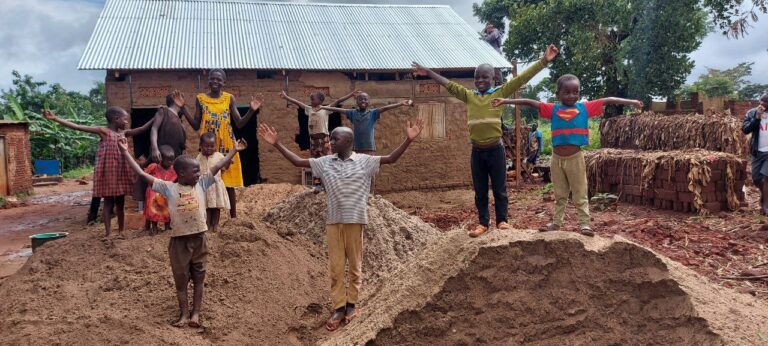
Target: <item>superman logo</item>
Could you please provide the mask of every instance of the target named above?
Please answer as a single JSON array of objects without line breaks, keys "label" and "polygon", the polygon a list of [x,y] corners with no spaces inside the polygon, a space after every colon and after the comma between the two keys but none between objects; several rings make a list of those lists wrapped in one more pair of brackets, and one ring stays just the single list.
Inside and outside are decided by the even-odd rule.
[{"label": "superman logo", "polygon": [[572,119],[578,115],[579,114],[579,110],[578,109],[574,107],[575,108],[567,108],[559,109],[556,113],[556,115],[560,117],[562,119],[568,121]]}]

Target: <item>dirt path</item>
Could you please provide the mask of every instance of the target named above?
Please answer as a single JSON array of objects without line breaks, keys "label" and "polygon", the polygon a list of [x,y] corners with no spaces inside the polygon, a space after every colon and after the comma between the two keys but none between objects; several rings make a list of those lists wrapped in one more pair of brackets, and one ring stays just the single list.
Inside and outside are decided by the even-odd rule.
[{"label": "dirt path", "polygon": [[91,195],[91,185],[81,185],[75,180],[67,179],[61,184],[54,186],[36,188],[34,196],[23,202],[21,206],[7,209],[0,209],[0,280],[16,272],[26,261],[31,254],[29,235],[46,232],[75,231],[83,229]]}]

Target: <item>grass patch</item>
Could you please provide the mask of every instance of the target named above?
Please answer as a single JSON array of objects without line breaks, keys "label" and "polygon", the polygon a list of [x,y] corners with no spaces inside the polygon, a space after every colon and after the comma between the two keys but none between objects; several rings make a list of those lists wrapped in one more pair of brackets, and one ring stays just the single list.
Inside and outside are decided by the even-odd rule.
[{"label": "grass patch", "polygon": [[93,173],[93,167],[89,165],[88,166],[84,166],[67,171],[64,172],[63,175],[64,178],[76,179],[89,175]]}]

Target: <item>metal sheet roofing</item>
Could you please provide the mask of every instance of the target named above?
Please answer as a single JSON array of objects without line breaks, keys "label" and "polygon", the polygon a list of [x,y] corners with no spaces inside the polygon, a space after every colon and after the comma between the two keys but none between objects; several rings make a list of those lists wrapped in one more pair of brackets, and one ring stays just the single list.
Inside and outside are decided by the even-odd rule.
[{"label": "metal sheet roofing", "polygon": [[278,70],[408,70],[413,60],[425,66],[448,69],[472,68],[482,63],[488,63],[498,67],[511,67],[509,62],[479,38],[479,34],[448,6],[423,6],[293,3],[187,0],[107,0],[79,64],[79,69],[120,69],[127,70],[150,69],[208,69],[212,68]]}]

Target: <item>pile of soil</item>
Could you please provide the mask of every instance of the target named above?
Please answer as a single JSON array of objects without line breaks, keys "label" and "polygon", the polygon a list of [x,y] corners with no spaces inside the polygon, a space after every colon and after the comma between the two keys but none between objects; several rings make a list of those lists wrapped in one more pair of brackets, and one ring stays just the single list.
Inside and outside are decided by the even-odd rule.
[{"label": "pile of soil", "polygon": [[556,232],[543,234],[531,231],[495,232],[477,240],[468,240],[464,232],[457,230],[446,233],[446,239],[434,244],[392,277],[398,277],[398,282],[389,284],[371,296],[359,320],[324,342],[329,345],[346,345],[363,342],[369,345],[424,344],[594,344],[675,344],[690,345],[757,344],[768,327],[768,312],[765,305],[754,298],[715,285],[684,267],[661,257],[646,248],[619,238],[586,238],[572,233]]},{"label": "pile of soil", "polygon": [[[408,214],[394,206],[388,201],[380,197],[369,198],[368,207],[369,222],[364,231],[364,246],[363,267],[364,283],[370,285],[376,283],[378,279],[398,268],[414,254],[440,237],[442,232],[426,223],[417,217]],[[275,226],[276,231],[285,237],[292,237],[298,234],[306,237],[318,245],[325,247],[326,235],[326,193],[315,194],[307,191],[292,196],[276,206],[265,215],[264,221]]]}]

